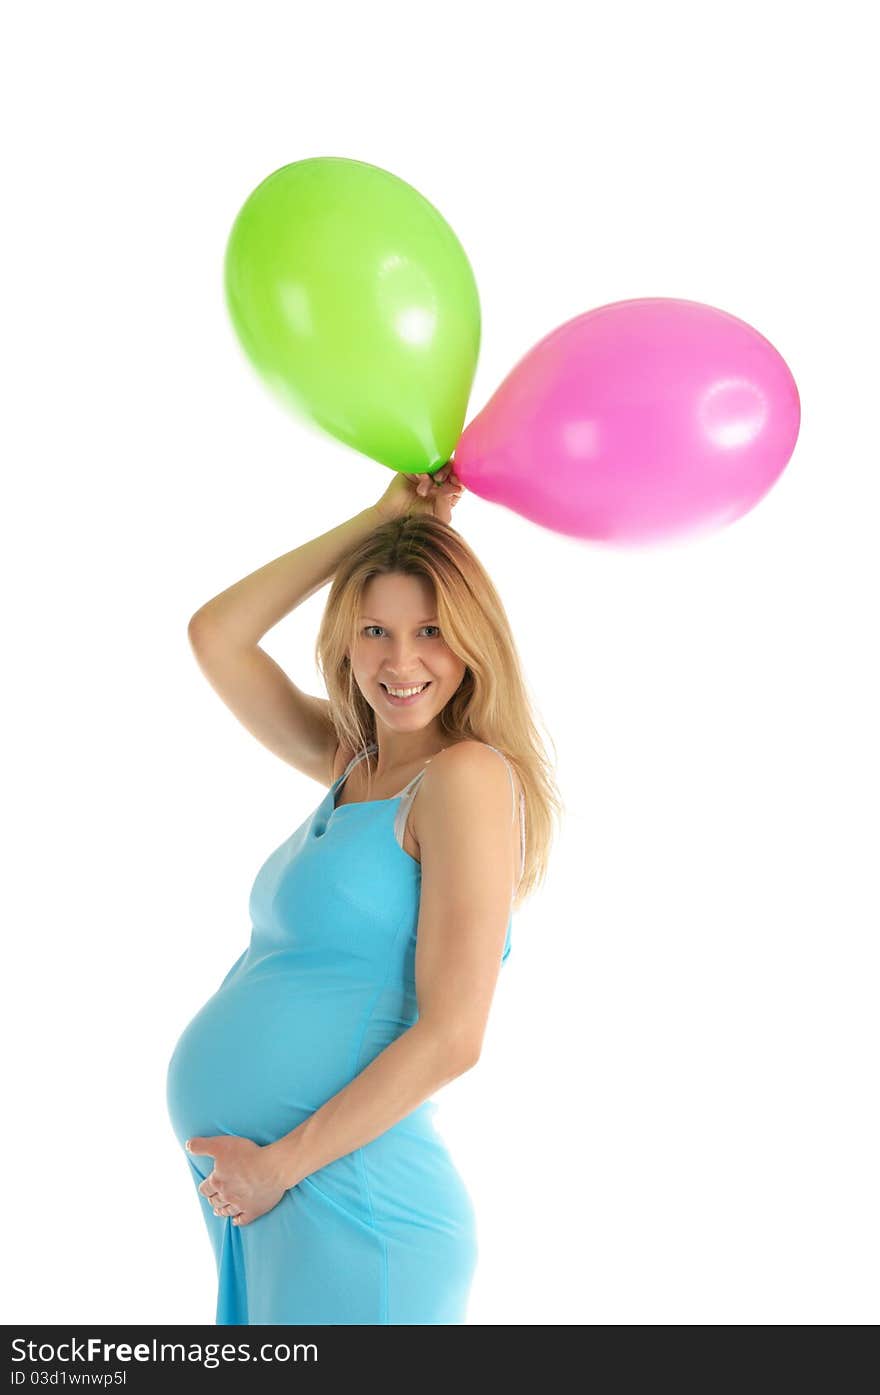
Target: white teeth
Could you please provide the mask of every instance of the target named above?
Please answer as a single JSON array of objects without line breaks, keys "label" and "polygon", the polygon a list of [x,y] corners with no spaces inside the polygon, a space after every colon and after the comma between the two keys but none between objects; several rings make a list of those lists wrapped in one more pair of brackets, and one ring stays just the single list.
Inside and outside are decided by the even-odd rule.
[{"label": "white teeth", "polygon": [[422,691],[428,684],[423,684],[418,687],[403,689],[397,689],[386,686],[388,692],[392,695],[400,697],[407,697]]}]

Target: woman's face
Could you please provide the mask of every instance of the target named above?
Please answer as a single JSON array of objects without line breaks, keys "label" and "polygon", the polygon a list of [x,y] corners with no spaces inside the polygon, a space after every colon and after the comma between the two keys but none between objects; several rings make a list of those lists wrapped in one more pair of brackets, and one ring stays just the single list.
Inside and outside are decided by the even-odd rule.
[{"label": "woman's face", "polygon": [[[356,641],[350,653],[353,673],[359,688],[381,722],[396,731],[422,730],[434,721],[461,684],[467,666],[447,647],[436,618],[434,591],[427,579],[397,573],[373,577],[365,588],[356,633]],[[421,693],[410,699],[395,701],[388,689],[408,689],[426,684]]]}]

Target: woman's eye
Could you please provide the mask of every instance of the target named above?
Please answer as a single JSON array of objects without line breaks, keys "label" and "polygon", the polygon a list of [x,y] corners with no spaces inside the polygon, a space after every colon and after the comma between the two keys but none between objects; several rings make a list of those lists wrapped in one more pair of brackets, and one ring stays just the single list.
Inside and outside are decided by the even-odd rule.
[{"label": "woman's eye", "polygon": [[[376,625],[370,625],[365,627],[363,633],[368,634],[372,631],[385,629],[383,627]],[[433,630],[439,632],[440,627],[436,625],[427,625],[422,628],[426,630]]]}]

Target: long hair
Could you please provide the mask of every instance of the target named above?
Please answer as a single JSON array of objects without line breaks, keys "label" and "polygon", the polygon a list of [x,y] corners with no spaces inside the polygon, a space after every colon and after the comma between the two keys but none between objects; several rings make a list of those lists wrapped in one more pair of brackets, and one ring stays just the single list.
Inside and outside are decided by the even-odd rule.
[{"label": "long hair", "polygon": [[524,870],[514,893],[513,906],[518,907],[546,877],[555,821],[565,809],[537,728],[508,619],[497,591],[475,554],[455,529],[429,514],[414,514],[380,523],[348,554],[335,571],[316,641],[316,664],[326,687],[339,744],[357,754],[376,741],[375,715],[355,681],[347,651],[355,642],[365,586],[376,575],[401,574],[423,578],[431,584],[444,641],[467,667],[462,682],[439,715],[440,728],[450,740],[476,740],[496,747],[507,756],[518,778],[526,801]]}]

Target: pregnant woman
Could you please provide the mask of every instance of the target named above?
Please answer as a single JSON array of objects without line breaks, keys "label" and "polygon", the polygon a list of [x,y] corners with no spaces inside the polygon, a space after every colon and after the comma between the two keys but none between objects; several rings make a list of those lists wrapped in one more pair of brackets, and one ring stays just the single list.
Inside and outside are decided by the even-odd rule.
[{"label": "pregnant woman", "polygon": [[[545,873],[552,811],[561,807],[535,727],[506,615],[489,577],[449,520],[462,488],[448,463],[432,477],[396,475],[378,504],[239,581],[196,612],[188,630],[199,665],[218,695],[260,742],[328,791],[315,810],[265,861],[250,890],[250,943],[178,1039],[167,1070],[167,1102],[174,1131],[186,1157],[217,1260],[217,1324],[463,1324],[478,1251],[472,1201],[433,1122],[433,1093],[477,1063],[500,967],[510,952],[511,913]],[[332,581],[316,652],[329,701],[301,692],[259,645],[260,637],[328,581]]]}]

